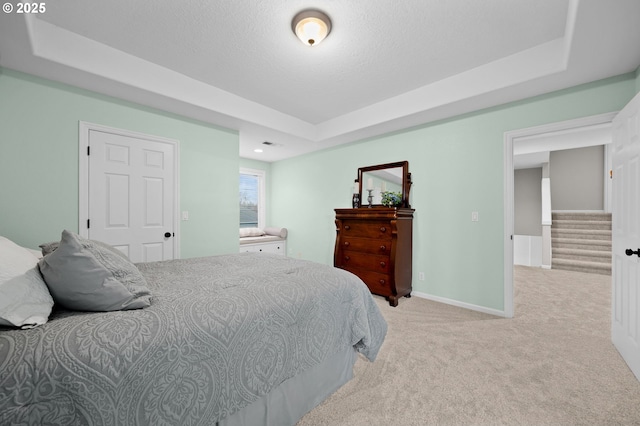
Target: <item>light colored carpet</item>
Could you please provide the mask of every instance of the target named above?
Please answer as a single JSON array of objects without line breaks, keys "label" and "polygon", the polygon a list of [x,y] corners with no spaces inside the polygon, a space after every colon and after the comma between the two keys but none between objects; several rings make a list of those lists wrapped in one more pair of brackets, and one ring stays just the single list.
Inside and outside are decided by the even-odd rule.
[{"label": "light colored carpet", "polygon": [[515,319],[499,318],[414,297],[401,299],[398,308],[392,308],[381,298],[375,297],[389,325],[388,334],[377,360],[372,364],[360,356],[355,367],[355,378],[300,420],[298,426],[329,425],[640,425],[640,384],[614,348],[610,339],[610,276],[518,266],[515,270]]}]

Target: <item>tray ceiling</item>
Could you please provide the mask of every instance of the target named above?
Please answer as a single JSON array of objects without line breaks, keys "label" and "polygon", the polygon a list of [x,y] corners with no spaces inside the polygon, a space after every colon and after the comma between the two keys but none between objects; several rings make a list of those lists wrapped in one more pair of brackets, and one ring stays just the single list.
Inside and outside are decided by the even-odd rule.
[{"label": "tray ceiling", "polygon": [[[307,1],[243,0],[220,2],[149,0],[61,0],[48,4],[44,15],[0,14],[0,65],[103,93],[240,131],[240,156],[273,161],[479,109],[635,70],[640,64],[640,3],[636,0],[486,0],[481,2],[465,0],[378,0],[324,1],[318,4]],[[291,19],[298,11],[318,6],[332,18],[332,32],[319,46],[309,47],[300,43],[291,30]],[[264,140],[275,143],[271,147],[260,146]],[[265,148],[262,154],[252,152],[258,146]]]}]

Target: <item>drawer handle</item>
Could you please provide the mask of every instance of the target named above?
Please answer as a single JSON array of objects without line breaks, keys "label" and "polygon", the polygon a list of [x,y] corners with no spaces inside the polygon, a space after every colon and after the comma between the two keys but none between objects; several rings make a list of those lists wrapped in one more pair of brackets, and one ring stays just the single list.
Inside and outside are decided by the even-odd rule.
[{"label": "drawer handle", "polygon": [[350,259],[350,257],[349,256],[345,256],[345,261],[349,261]]},{"label": "drawer handle", "polygon": [[349,225],[345,225],[344,228],[345,230],[349,230],[350,228],[350,226]]},{"label": "drawer handle", "polygon": [[386,228],[384,227],[382,227],[381,226],[380,231],[384,233],[385,231],[386,233]]},{"label": "drawer handle", "polygon": [[381,245],[380,248],[381,251],[385,251],[386,250],[386,246],[385,245]]},{"label": "drawer handle", "polygon": [[384,262],[380,262],[380,266],[383,267],[387,266],[386,265],[386,263]]},{"label": "drawer handle", "polygon": [[347,241],[345,242],[344,243],[345,246],[349,246],[350,244],[351,243]]},{"label": "drawer handle", "polygon": [[384,285],[385,284],[385,280],[383,279],[381,279],[379,280],[380,284]]}]

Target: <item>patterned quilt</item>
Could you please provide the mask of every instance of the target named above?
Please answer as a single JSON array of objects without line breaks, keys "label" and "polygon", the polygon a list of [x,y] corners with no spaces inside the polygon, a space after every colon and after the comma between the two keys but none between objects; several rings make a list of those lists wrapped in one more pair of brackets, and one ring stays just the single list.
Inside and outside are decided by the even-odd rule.
[{"label": "patterned quilt", "polygon": [[358,278],[348,272],[325,265],[268,254],[243,253],[231,255],[141,264],[137,265],[145,277],[153,294],[151,307],[139,310],[100,313],[56,311],[45,325],[29,330],[0,329],[0,424],[5,425],[210,425],[244,407],[283,382],[351,345],[373,362],[385,337],[387,326],[367,288]]}]

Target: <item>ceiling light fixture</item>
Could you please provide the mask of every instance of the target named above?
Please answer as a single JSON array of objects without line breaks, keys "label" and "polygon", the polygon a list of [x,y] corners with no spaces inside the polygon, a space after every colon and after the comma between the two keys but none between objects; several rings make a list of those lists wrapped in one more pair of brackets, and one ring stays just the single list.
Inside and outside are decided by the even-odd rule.
[{"label": "ceiling light fixture", "polygon": [[292,30],[303,43],[310,46],[314,46],[320,43],[331,31],[331,19],[324,13],[317,10],[304,10],[295,15],[292,21]]}]

